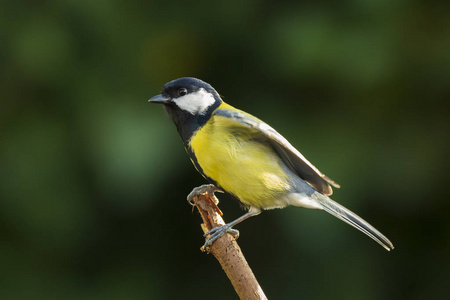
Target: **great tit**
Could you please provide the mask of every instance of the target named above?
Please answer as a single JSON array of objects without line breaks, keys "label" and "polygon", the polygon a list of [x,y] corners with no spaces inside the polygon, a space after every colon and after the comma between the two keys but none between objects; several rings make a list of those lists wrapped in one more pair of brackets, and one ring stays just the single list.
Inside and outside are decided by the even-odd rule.
[{"label": "great tit", "polygon": [[[332,193],[332,187],[340,186],[315,167],[281,135],[266,123],[247,113],[226,104],[211,85],[201,80],[190,77],[184,77],[165,83],[162,93],[147,100],[152,103],[161,103],[175,124],[189,157],[199,173],[213,185],[200,188],[212,191],[223,191],[236,198],[249,211],[239,218],[221,227],[215,228],[206,234],[210,236],[204,246],[210,246],[215,240],[226,232],[237,233],[232,227],[238,223],[267,209],[283,208],[289,205],[315,209],[322,209],[358,229],[376,241],[388,251],[394,248],[392,243],[382,234],[359,216],[329,198]],[[194,194],[200,190],[193,189]]]}]

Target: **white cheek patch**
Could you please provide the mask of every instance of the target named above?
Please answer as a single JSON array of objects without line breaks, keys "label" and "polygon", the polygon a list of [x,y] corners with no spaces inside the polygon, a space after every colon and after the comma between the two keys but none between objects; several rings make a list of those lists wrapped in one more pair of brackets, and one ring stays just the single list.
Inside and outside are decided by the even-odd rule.
[{"label": "white cheek patch", "polygon": [[216,102],[212,94],[208,93],[207,91],[202,88],[196,92],[190,93],[184,96],[174,99],[174,103],[181,109],[190,113],[194,115],[197,114],[201,114],[205,113],[208,108]]}]

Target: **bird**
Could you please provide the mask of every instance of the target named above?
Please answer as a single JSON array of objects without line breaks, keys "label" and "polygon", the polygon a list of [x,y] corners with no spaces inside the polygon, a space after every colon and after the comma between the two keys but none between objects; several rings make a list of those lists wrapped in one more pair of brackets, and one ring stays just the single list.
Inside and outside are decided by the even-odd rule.
[{"label": "bird", "polygon": [[239,232],[232,228],[239,223],[266,210],[293,206],[323,210],[363,232],[389,251],[395,248],[390,240],[362,218],[329,197],[333,192],[332,187],[340,188],[337,183],[322,173],[279,133],[269,125],[257,118],[224,102],[219,94],[210,84],[193,77],[181,77],[165,84],[161,93],[149,99],[148,102],[162,104],[175,125],[189,157],[196,169],[209,183],[195,189],[189,194],[188,199],[201,192],[225,192],[240,202],[247,212],[235,220],[222,226],[214,228],[205,234],[206,240],[204,247],[210,247],[217,238],[228,232],[236,236]]}]

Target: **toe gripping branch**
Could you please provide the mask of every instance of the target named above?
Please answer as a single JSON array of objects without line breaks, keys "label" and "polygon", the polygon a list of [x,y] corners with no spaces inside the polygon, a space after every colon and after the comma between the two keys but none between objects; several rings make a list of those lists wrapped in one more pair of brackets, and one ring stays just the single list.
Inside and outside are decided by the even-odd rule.
[{"label": "toe gripping branch", "polygon": [[[210,248],[215,241],[220,239],[220,237],[224,236],[228,239],[237,239],[239,232],[226,224],[222,218],[223,214],[217,205],[219,202],[214,192],[224,192],[213,185],[203,185],[194,189],[188,196],[187,199],[190,204],[197,207],[203,220],[203,224],[201,226],[204,232],[204,236],[206,239],[205,243],[200,249],[204,252],[209,252]],[[229,232],[233,237],[224,234]]]}]

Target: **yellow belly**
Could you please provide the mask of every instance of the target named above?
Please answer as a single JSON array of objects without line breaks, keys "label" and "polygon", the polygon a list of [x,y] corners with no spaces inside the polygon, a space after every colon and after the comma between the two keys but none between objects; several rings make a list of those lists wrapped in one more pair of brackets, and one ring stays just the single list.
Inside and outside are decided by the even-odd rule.
[{"label": "yellow belly", "polygon": [[238,197],[241,202],[247,205],[263,208],[276,207],[280,197],[290,189],[288,177],[280,166],[281,160],[269,145],[253,140],[249,129],[236,127],[236,122],[225,117],[219,116],[214,117],[194,135],[190,142],[198,163],[202,168],[205,175],[216,181],[222,188]]}]

